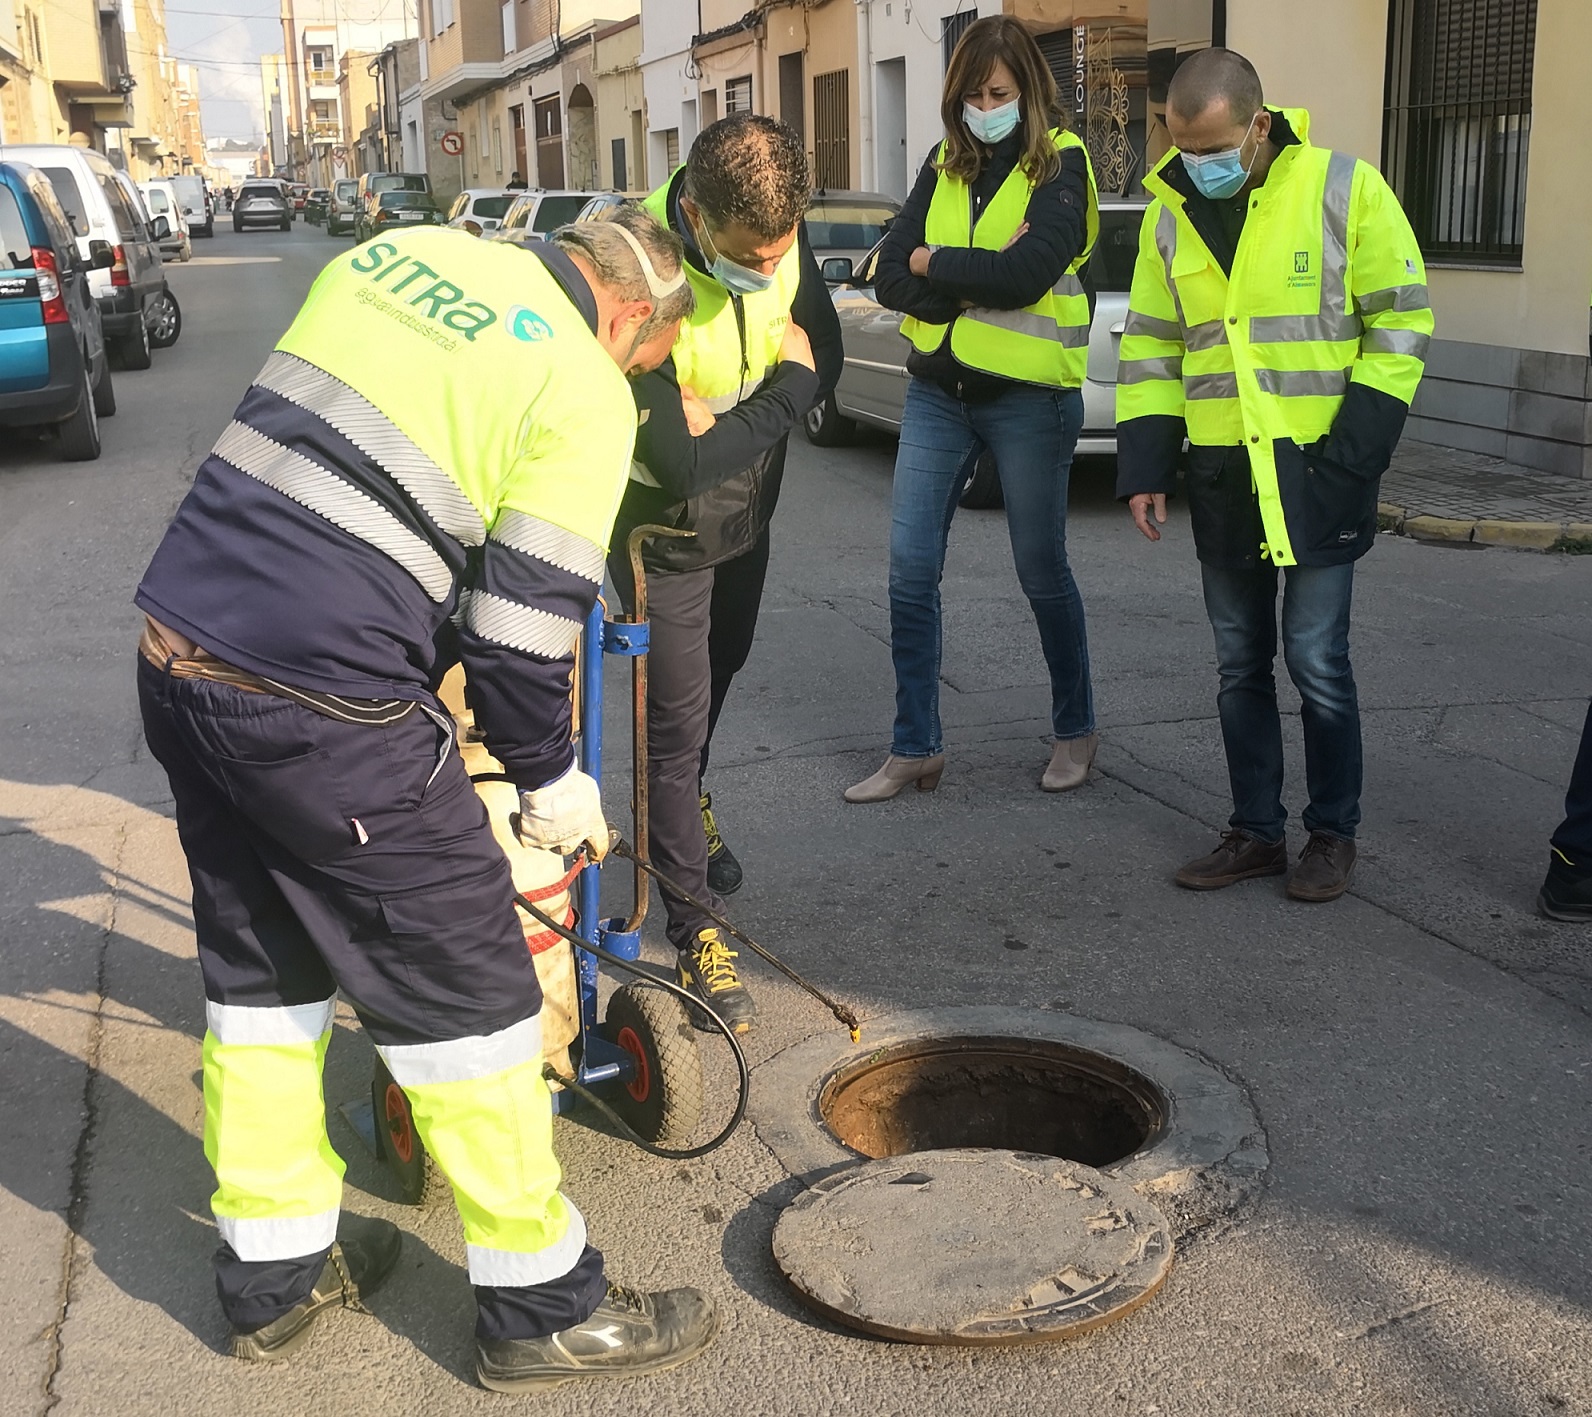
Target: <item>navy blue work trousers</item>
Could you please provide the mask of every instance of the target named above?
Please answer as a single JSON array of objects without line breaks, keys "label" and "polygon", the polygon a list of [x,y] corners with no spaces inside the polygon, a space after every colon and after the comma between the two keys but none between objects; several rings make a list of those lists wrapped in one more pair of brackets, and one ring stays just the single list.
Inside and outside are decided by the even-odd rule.
[{"label": "navy blue work trousers", "polygon": [[[314,1003],[340,991],[377,1045],[423,1044],[492,1034],[538,1014],[542,996],[514,907],[509,869],[439,710],[437,719],[417,709],[393,724],[374,726],[336,721],[289,700],[212,681],[174,677],[139,655],[137,683],[146,741],[170,779],[179,834],[192,877],[197,950],[208,1001],[270,1009]],[[571,1271],[544,1285],[476,1288],[480,1337],[532,1338],[574,1326],[588,1317],[605,1294],[602,1255],[589,1245]],[[328,1251],[282,1260],[243,1261],[223,1242],[215,1261],[218,1294],[229,1321],[244,1331],[268,1324],[309,1295]]]}]

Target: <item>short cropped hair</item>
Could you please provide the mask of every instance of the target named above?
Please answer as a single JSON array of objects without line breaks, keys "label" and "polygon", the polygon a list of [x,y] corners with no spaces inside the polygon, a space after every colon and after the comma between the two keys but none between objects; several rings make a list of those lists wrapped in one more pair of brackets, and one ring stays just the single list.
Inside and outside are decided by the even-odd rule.
[{"label": "short cropped hair", "polygon": [[1264,107],[1263,88],[1258,73],[1250,61],[1236,51],[1219,47],[1196,51],[1177,68],[1167,91],[1167,104],[1180,118],[1190,121],[1196,119],[1218,100],[1225,101],[1234,122],[1247,122]]},{"label": "short cropped hair", "polygon": [[608,211],[602,218],[563,226],[549,234],[548,241],[561,249],[578,253],[589,263],[598,282],[622,300],[653,303],[654,311],[638,333],[638,340],[644,342],[675,321],[689,317],[694,308],[694,294],[688,280],[676,290],[661,298],[655,295],[630,243],[613,228],[621,226],[639,242],[660,281],[667,283],[680,273],[685,255],[680,238],[638,203],[626,202]]},{"label": "short cropped hair", "polygon": [[765,115],[743,112],[727,116],[703,130],[692,145],[685,170],[684,194],[697,204],[713,226],[721,228],[732,222],[741,224],[768,242],[786,236],[803,216],[809,204],[812,190],[806,155],[801,137],[786,125]]}]

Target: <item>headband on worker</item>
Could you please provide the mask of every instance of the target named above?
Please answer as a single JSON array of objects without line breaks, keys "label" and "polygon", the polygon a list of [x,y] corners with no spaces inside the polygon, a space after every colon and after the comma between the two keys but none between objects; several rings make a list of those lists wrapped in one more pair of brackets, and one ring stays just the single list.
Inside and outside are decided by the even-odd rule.
[{"label": "headband on worker", "polygon": [[641,243],[625,226],[615,221],[604,223],[619,233],[631,247],[637,259],[652,296],[656,300],[661,300],[676,292],[686,283],[687,276],[683,265],[669,281],[662,280]]}]

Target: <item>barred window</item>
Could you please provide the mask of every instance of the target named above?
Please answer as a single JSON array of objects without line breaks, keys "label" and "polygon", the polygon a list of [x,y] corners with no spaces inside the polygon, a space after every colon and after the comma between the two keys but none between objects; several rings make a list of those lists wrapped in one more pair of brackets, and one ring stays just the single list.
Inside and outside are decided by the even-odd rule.
[{"label": "barred window", "polygon": [[961,36],[978,17],[977,9],[967,9],[942,18],[942,72],[948,71],[952,55]]},{"label": "barred window", "polygon": [[1424,254],[1435,264],[1519,266],[1522,260],[1537,0],[1395,0],[1390,6],[1382,166],[1407,212]]},{"label": "barred window", "polygon": [[726,115],[741,112],[753,112],[752,81],[750,74],[727,80],[724,90],[724,105]]}]

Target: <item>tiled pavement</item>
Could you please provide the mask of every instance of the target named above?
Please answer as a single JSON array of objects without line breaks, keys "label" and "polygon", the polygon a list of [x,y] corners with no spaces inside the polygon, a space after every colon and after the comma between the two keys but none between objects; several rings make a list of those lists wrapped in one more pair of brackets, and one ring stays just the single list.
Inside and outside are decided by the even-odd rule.
[{"label": "tiled pavement", "polygon": [[1588,549],[1581,543],[1592,543],[1592,483],[1527,468],[1483,455],[1407,440],[1403,442],[1382,482],[1380,511],[1384,528],[1424,539],[1476,542],[1546,549]]}]

